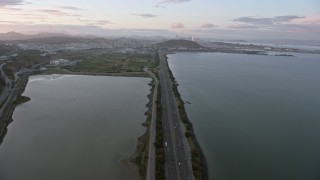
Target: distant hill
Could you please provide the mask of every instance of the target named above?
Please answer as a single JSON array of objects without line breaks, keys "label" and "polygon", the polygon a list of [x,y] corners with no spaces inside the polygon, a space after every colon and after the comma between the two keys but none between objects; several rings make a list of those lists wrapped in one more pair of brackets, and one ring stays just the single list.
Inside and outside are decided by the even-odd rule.
[{"label": "distant hill", "polygon": [[66,37],[72,37],[71,35],[60,33],[40,33],[32,35],[28,34],[24,34],[15,32],[11,31],[13,32],[1,33],[0,34],[0,40],[5,41],[9,41],[24,40],[38,38],[55,37],[53,36]]},{"label": "distant hill", "polygon": [[196,42],[191,41],[187,40],[167,40],[169,41],[165,41],[157,44],[158,47],[167,48],[182,48],[195,49],[199,49],[204,47],[200,45]]},{"label": "distant hill", "polygon": [[64,37],[58,36],[54,36],[52,37],[36,38],[24,40],[21,42],[30,43],[36,43],[53,44],[60,44],[77,43],[88,43],[103,42],[107,41],[106,39],[102,38],[92,38],[74,37],[70,36]]},{"label": "distant hill", "polygon": [[95,36],[90,36],[86,35],[82,36],[74,36],[66,34],[60,33],[40,33],[31,35],[29,34],[24,34],[15,32],[11,31],[13,32],[1,33],[0,34],[0,41],[23,41],[27,40],[29,42],[39,42],[51,43],[49,42],[58,44],[62,43],[79,42],[87,42],[87,40],[92,41],[93,39],[95,40],[102,39]]},{"label": "distant hill", "polygon": [[24,40],[29,38],[29,35],[27,35],[15,32],[9,32],[5,33],[0,33],[0,40]]}]

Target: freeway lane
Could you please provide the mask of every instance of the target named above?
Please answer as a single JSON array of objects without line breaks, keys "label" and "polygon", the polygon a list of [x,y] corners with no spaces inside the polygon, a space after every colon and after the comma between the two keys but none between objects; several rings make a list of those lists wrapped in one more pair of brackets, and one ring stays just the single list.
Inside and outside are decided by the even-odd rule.
[{"label": "freeway lane", "polygon": [[146,179],[149,180],[153,180],[157,179],[155,177],[155,145],[154,147],[156,132],[156,125],[157,111],[156,102],[158,95],[158,86],[159,82],[157,78],[154,74],[155,73],[151,72],[148,68],[145,68],[144,71],[148,72],[150,76],[154,79],[155,84],[152,101],[152,115],[150,129],[149,149],[148,154],[148,162]]},{"label": "freeway lane", "polygon": [[17,96],[23,92],[24,88],[28,81],[28,74],[23,74],[16,85],[13,89],[11,93],[9,94],[8,98],[3,105],[0,110],[0,135],[4,130],[8,122],[7,121],[12,118],[11,117],[12,113],[14,109],[14,105],[13,103]]},{"label": "freeway lane", "polygon": [[10,91],[12,87],[12,83],[8,76],[4,73],[3,66],[6,64],[4,63],[0,65],[1,76],[3,77],[6,83],[5,87],[1,93],[0,98],[0,105],[3,104],[10,93]]},{"label": "freeway lane", "polygon": [[163,115],[163,125],[165,146],[165,150],[166,162],[165,166],[167,179],[172,180],[194,180],[191,164],[187,160],[187,158],[192,158],[186,156],[186,147],[184,147],[189,145],[185,144],[183,140],[184,136],[181,130],[182,127],[179,113],[172,88],[172,83],[169,77],[169,72],[164,52],[159,51],[160,61],[160,72],[159,76],[161,88],[161,99]]},{"label": "freeway lane", "polygon": [[[0,108],[0,136],[2,133],[7,125],[9,120],[11,119],[11,115],[15,107],[13,103],[16,98],[19,94],[22,94],[26,85],[28,81],[28,78],[31,72],[35,70],[35,68],[39,67],[49,62],[49,60],[38,64],[33,65],[30,69],[21,70],[15,73],[16,78],[14,87],[12,87],[13,84],[9,78],[5,75],[6,79],[6,81],[8,81],[10,88],[9,93],[6,98],[2,99],[1,98],[2,105]],[[0,67],[1,67],[1,71],[3,71],[2,68],[4,64],[3,63]]]}]

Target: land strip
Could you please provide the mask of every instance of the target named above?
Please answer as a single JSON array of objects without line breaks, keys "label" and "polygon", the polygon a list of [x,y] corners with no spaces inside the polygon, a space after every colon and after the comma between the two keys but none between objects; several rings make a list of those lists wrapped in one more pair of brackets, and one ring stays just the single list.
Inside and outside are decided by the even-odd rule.
[{"label": "land strip", "polygon": [[23,74],[15,86],[5,102],[1,108],[0,113],[0,136],[2,137],[4,136],[6,132],[6,128],[8,124],[12,121],[11,116],[12,118],[12,114],[16,105],[16,103],[14,103],[24,90],[26,85],[27,85],[29,75],[26,73],[27,74]]},{"label": "land strip", "polygon": [[159,50],[160,62],[160,71],[159,76],[161,88],[161,100],[162,110],[163,114],[162,119],[164,133],[164,137],[166,161],[165,167],[166,171],[166,176],[168,180],[191,180],[195,178],[192,171],[192,166],[187,158],[191,158],[186,151],[186,147],[184,146],[189,146],[184,143],[182,131],[181,120],[178,107],[174,95],[172,88],[172,83],[170,79],[168,67],[166,62],[165,53]]},{"label": "land strip", "polygon": [[[192,169],[196,180],[207,180],[208,178],[207,165],[205,157],[195,135],[192,124],[188,118],[184,105],[185,104],[178,90],[178,85],[170,68],[168,68],[172,85],[172,89],[174,93],[178,107],[180,116],[182,121],[184,125],[184,128],[183,128],[186,141],[189,145],[191,153],[191,157]],[[166,60],[167,66],[169,66],[167,61]],[[167,60],[167,57],[164,58]]]}]

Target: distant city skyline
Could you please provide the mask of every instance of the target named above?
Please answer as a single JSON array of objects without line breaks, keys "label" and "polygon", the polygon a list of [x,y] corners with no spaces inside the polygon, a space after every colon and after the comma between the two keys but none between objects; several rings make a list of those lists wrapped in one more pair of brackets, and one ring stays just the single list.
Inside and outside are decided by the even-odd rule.
[{"label": "distant city skyline", "polygon": [[177,34],[184,36],[193,36],[203,38],[232,39],[305,39],[320,40],[319,34],[320,30],[320,0],[265,0],[261,1],[255,0],[243,0],[239,1],[233,0],[142,0],[119,0],[115,1],[107,0],[95,0],[91,1],[81,0],[76,1],[50,0],[0,0],[0,33],[12,31],[24,33],[51,32],[59,32],[73,34],[87,34],[103,36],[121,36],[125,35],[140,36],[164,36],[171,37]]}]

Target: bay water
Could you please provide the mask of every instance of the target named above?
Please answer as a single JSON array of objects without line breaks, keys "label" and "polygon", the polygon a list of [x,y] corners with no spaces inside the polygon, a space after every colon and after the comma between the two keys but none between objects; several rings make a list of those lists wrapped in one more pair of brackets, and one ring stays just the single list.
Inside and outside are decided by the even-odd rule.
[{"label": "bay water", "polygon": [[188,117],[193,124],[196,136],[207,160],[209,176],[210,180],[320,180],[320,55],[304,54],[297,54],[293,57],[250,55],[214,53],[192,53],[186,52],[168,55],[169,65],[179,85],[178,88],[183,100],[190,103],[185,104]]},{"label": "bay water", "polygon": [[116,77],[61,75],[47,76],[31,76],[23,96],[29,96],[32,100],[17,107],[13,114],[13,121],[8,128],[8,132],[0,146],[0,180],[68,180],[73,179],[82,180],[95,179],[93,180],[118,179],[139,179],[136,169],[131,165],[127,165],[121,162],[134,153],[137,142],[137,138],[144,133],[145,129],[142,125],[146,118],[144,114],[148,100],[149,88],[150,78]]}]

